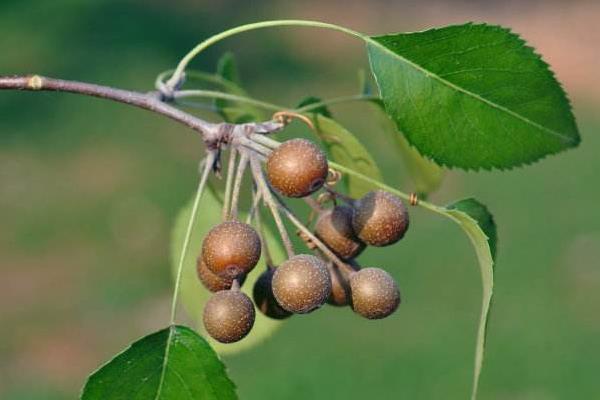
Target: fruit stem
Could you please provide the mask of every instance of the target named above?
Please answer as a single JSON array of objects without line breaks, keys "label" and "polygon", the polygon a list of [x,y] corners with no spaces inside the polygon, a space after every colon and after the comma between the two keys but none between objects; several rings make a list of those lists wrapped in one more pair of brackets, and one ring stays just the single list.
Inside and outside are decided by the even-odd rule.
[{"label": "fruit stem", "polygon": [[237,152],[236,148],[232,146],[231,148],[227,165],[227,172],[225,189],[224,198],[222,209],[222,221],[229,219],[229,210],[231,198],[231,194],[233,182],[235,166]]},{"label": "fruit stem", "polygon": [[176,312],[184,262],[187,254],[193,226],[195,223],[198,211],[200,200],[204,191],[208,177],[217,157],[217,151],[214,150],[209,152],[205,159],[203,172],[202,172],[194,200],[184,240],[179,259],[171,306],[170,323],[171,325],[175,324]]},{"label": "fruit stem", "polygon": [[296,227],[298,229],[316,245],[325,255],[328,258],[342,269],[349,273],[355,271],[336,255],[302,223],[277,195],[274,195],[275,200],[278,207],[283,213]]},{"label": "fruit stem", "polygon": [[326,190],[335,199],[339,198],[340,199],[347,204],[352,207],[353,207],[356,201],[356,200],[344,194],[337,191],[332,187],[327,184],[323,186],[324,190]]},{"label": "fruit stem", "polygon": [[261,200],[261,192],[256,189],[256,185],[254,183],[253,185],[252,192],[253,190],[252,204],[247,216],[246,222],[247,224],[251,224],[254,218],[259,218],[258,214],[259,212],[258,208],[260,200]]},{"label": "fruit stem", "polygon": [[293,246],[280,214],[279,209],[273,198],[273,194],[267,184],[261,168],[260,162],[253,153],[250,158],[251,169],[254,181],[256,182],[258,189],[261,193],[264,202],[270,210],[274,219],[289,259],[295,255],[293,248]]},{"label": "fruit stem", "polygon": [[319,213],[322,211],[323,211],[323,207],[313,198],[311,196],[307,196],[303,198],[303,199],[311,209],[313,211],[318,214]]},{"label": "fruit stem", "polygon": [[254,151],[255,152],[263,156],[267,156],[271,153],[271,149],[255,141],[249,139],[245,137],[238,137],[240,138],[236,138],[236,139],[239,144],[239,145]]},{"label": "fruit stem", "polygon": [[259,144],[267,147],[271,149],[275,149],[281,145],[279,141],[272,139],[269,137],[265,135],[261,134],[252,134],[248,136],[251,140]]},{"label": "fruit stem", "polygon": [[237,168],[235,179],[233,187],[231,206],[231,209],[229,214],[229,218],[235,220],[237,219],[238,215],[240,192],[241,187],[244,173],[248,165],[248,154],[246,150],[239,150],[241,155]]},{"label": "fruit stem", "polygon": [[[257,206],[259,204],[256,204],[253,210],[255,214],[255,224],[260,234],[263,253],[265,258],[265,263],[267,268],[272,268],[274,265],[270,251],[268,245],[266,238],[266,232],[262,223],[262,218],[260,214],[260,211]],[[255,187],[256,195],[255,199],[258,201],[261,197],[259,192]]]}]

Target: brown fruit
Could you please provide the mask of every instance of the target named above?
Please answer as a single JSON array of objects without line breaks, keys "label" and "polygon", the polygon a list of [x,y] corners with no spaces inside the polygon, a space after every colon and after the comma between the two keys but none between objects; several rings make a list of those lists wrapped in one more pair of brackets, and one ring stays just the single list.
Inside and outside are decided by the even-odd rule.
[{"label": "brown fruit", "polygon": [[238,341],[245,337],[250,331],[254,323],[255,317],[255,312],[253,304],[249,297],[240,291],[235,289],[231,290],[220,291],[214,294],[205,305],[203,316],[204,327],[211,337],[220,342],[225,343],[230,343]]},{"label": "brown fruit", "polygon": [[[201,282],[206,288],[212,292],[215,292],[223,290],[227,290],[231,288],[234,279],[223,278],[216,274],[211,271],[206,265],[202,259],[202,257],[198,257],[197,262],[196,268],[198,277]],[[241,275],[238,279],[240,287],[242,285],[246,277],[245,275]]]},{"label": "brown fruit", "polygon": [[366,245],[356,236],[352,226],[352,218],[353,212],[351,208],[346,206],[336,206],[332,209],[322,212],[317,221],[315,227],[315,235],[325,243],[335,254],[344,259],[349,259],[355,257],[363,251]]},{"label": "brown fruit", "polygon": [[351,295],[349,281],[346,273],[341,270],[336,266],[330,263],[327,265],[329,270],[331,279],[331,293],[327,300],[327,303],[336,306],[345,306],[349,304]]},{"label": "brown fruit", "polygon": [[377,268],[365,268],[353,274],[349,279],[351,292],[352,307],[355,312],[369,319],[379,319],[387,317],[395,311],[400,303],[400,295],[398,287],[393,278],[384,270]]},{"label": "brown fruit", "polygon": [[234,279],[251,271],[257,263],[260,258],[261,252],[261,243],[260,238],[256,231],[249,225],[236,221],[227,221],[212,228],[204,239],[202,247],[202,259],[208,268],[214,273],[223,278],[230,279]]},{"label": "brown fruit", "polygon": [[304,197],[318,190],[324,183],[328,173],[328,164],[325,154],[313,143],[305,139],[291,139],[281,144],[279,147],[272,151],[267,160],[266,166],[267,176],[271,186],[284,195],[290,197]]},{"label": "brown fruit", "polygon": [[403,237],[409,226],[409,217],[405,206],[399,198],[387,192],[380,190],[376,190],[368,193],[356,202],[352,220],[353,228],[359,239],[368,244],[374,246],[385,246],[395,243]]},{"label": "brown fruit", "polygon": [[275,269],[270,267],[261,274],[255,283],[253,290],[253,299],[258,309],[266,316],[275,319],[285,319],[292,315],[291,313],[280,306],[275,299],[272,289],[272,280]]},{"label": "brown fruit", "polygon": [[320,259],[314,256],[308,255],[296,255],[283,263],[275,270],[272,282],[273,293],[278,303],[286,310],[295,313],[307,313],[321,306],[325,302],[331,291],[331,279],[325,263]]}]

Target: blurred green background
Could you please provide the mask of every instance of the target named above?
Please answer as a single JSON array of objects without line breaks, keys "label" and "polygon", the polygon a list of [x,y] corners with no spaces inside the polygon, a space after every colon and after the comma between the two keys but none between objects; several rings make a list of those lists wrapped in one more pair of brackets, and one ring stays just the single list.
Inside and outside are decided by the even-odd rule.
[{"label": "blurred green background", "polygon": [[[494,305],[480,399],[600,399],[600,224],[598,172],[600,168],[597,106],[600,102],[598,2],[387,1],[219,2],[181,0],[93,1],[62,0],[46,1],[4,0],[0,2],[0,74],[35,73],[143,90],[151,90],[156,73],[169,68],[200,39],[238,24],[273,18],[309,18],[338,23],[368,33],[403,31],[471,20],[505,24],[524,35],[550,63],[572,99],[583,140],[581,147],[526,168],[502,173],[466,173],[452,170],[432,201],[443,204],[472,195],[488,205],[496,217],[500,237]],[[178,211],[194,191],[197,162],[203,151],[197,136],[166,119],[122,105],[65,94],[0,92],[0,399],[73,399],[88,373],[137,338],[166,325],[172,284],[168,265],[170,229]],[[376,322],[361,320],[348,309],[325,308],[311,315],[292,318],[272,338],[251,350],[224,359],[243,399],[466,399],[470,390],[475,333],[480,304],[480,280],[475,256],[465,236],[452,223],[415,208],[408,237],[395,247],[365,252],[361,264],[386,267],[400,282],[404,303],[394,317]],[[247,87],[255,97],[291,105],[308,94],[326,97],[354,93],[357,89],[356,70],[367,65],[361,43],[336,33],[298,28],[258,31],[226,41],[206,52],[193,67],[212,70],[219,55],[228,49],[236,52]],[[378,158],[389,182],[410,191],[410,182],[396,172],[402,166],[378,131],[379,126],[364,105],[335,106],[335,115],[355,132]]]}]

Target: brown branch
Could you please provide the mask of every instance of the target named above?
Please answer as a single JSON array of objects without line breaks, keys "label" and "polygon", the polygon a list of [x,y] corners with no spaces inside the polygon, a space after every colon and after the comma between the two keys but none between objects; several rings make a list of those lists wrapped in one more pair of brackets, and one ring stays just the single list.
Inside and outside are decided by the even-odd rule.
[{"label": "brown branch", "polygon": [[207,144],[217,140],[224,124],[216,124],[208,122],[182,111],[166,103],[158,92],[143,93],[81,82],[56,79],[34,75],[27,76],[0,76],[0,90],[52,91],[74,93],[106,99],[123,103],[157,113],[179,122],[200,133]]},{"label": "brown branch", "polygon": [[284,128],[285,124],[271,120],[260,122],[254,122],[242,124],[218,123],[211,123],[187,113],[167,103],[169,98],[158,92],[143,93],[87,83],[43,77],[38,75],[22,75],[20,76],[0,76],[0,90],[54,91],[79,94],[106,99],[130,105],[163,115],[184,125],[200,133],[205,143],[209,149],[215,149],[223,143],[230,143],[241,137],[255,134],[264,135],[276,132]]}]

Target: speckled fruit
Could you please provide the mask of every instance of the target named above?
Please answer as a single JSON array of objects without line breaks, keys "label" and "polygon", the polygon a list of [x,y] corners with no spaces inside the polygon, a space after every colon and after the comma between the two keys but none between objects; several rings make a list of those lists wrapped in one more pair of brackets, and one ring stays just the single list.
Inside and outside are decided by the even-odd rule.
[{"label": "speckled fruit", "polygon": [[[209,270],[205,263],[203,262],[202,257],[198,257],[196,267],[197,274],[199,279],[204,286],[206,288],[212,292],[215,292],[223,290],[227,290],[231,288],[234,279],[223,278]],[[246,275],[242,275],[237,278],[241,287],[245,279]]]},{"label": "speckled fruit", "polygon": [[351,291],[352,307],[355,312],[369,319],[379,319],[387,317],[395,311],[400,303],[400,295],[398,287],[393,278],[384,270],[377,268],[364,268],[350,277],[350,287]]},{"label": "speckled fruit", "polygon": [[251,271],[257,263],[260,258],[261,252],[261,243],[260,238],[256,231],[249,225],[236,221],[229,221],[220,224],[212,228],[204,239],[202,247],[202,258],[207,267],[214,273],[224,278],[233,279],[245,274]]},{"label": "speckled fruit", "polygon": [[353,212],[351,208],[346,206],[337,206],[332,209],[322,212],[317,221],[315,227],[315,235],[320,239],[335,253],[340,257],[344,259],[349,259],[357,256],[365,247],[364,243],[356,236],[352,226],[352,218]]},{"label": "speckled fruit", "polygon": [[331,279],[331,293],[327,300],[327,303],[336,306],[345,306],[349,304],[351,295],[349,282],[346,274],[337,267],[331,263],[327,265],[330,273]]},{"label": "speckled fruit", "polygon": [[376,190],[368,193],[356,202],[352,219],[353,228],[359,239],[368,244],[374,246],[385,246],[395,243],[403,237],[409,226],[409,217],[405,206],[399,198],[387,192],[380,190]]},{"label": "speckled fruit", "polygon": [[253,290],[253,299],[258,309],[266,316],[275,319],[284,319],[292,315],[291,313],[280,306],[275,299],[272,289],[272,280],[275,270],[274,268],[269,268],[261,274],[255,283]]},{"label": "speckled fruit", "polygon": [[304,197],[318,190],[324,183],[328,173],[328,163],[325,155],[313,142],[303,139],[292,139],[283,143],[276,149],[272,151],[267,160],[266,166],[267,176],[272,187],[282,194],[289,197]]},{"label": "speckled fruit", "polygon": [[205,305],[203,317],[204,326],[209,335],[219,342],[226,343],[230,343],[238,341],[245,337],[250,331],[254,323],[255,317],[255,311],[252,302],[248,296],[238,290],[226,290],[215,293]]},{"label": "speckled fruit", "polygon": [[331,279],[325,263],[320,259],[314,256],[308,255],[297,255],[282,263],[275,271],[272,282],[273,293],[277,301],[284,309],[294,313],[307,313],[321,306],[327,299],[331,291]]}]

